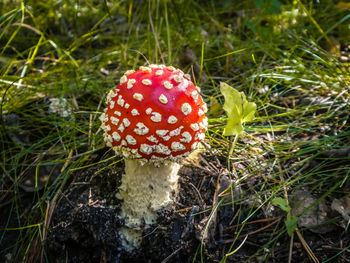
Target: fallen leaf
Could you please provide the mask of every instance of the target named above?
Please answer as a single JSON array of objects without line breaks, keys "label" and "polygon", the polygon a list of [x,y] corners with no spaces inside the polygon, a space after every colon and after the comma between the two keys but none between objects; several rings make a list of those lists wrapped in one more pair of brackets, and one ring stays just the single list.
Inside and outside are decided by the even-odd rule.
[{"label": "fallen leaf", "polygon": [[299,217],[299,218],[297,223],[298,227],[303,227],[310,228],[309,230],[315,233],[327,233],[333,231],[334,226],[326,223],[329,219],[328,214],[330,210],[326,203],[323,199],[318,202],[318,199],[314,196],[310,194],[307,190],[297,190],[291,195],[290,200],[291,212],[292,216]]},{"label": "fallen leaf", "polygon": [[350,222],[350,195],[347,195],[339,199],[334,199],[332,203],[331,208],[341,214],[344,219],[343,226],[345,228],[347,227]]}]

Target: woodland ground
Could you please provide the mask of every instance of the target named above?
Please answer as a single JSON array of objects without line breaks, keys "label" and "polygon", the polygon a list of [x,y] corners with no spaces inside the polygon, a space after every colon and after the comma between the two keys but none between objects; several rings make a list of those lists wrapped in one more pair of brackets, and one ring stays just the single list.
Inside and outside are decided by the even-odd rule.
[{"label": "woodland ground", "polygon": [[[350,133],[349,120],[350,70],[350,4],[342,1],[292,1],[270,0],[238,1],[166,1],[160,0],[140,1],[73,1],[35,1],[3,0],[0,4],[0,169],[0,262],[350,262],[350,242],[348,225],[350,217]],[[145,234],[139,253],[129,254],[122,251],[117,233],[121,223],[117,216],[120,204],[116,196],[124,166],[123,160],[105,147],[98,118],[102,111],[107,92],[116,85],[125,71],[150,63],[173,65],[189,73],[202,90],[202,95],[208,106],[209,127],[201,154],[180,169],[180,194],[176,203],[160,212],[156,225]],[[249,101],[256,102],[257,111],[253,121],[245,124],[245,132],[233,145],[234,137],[222,135],[227,119],[223,109],[224,99],[219,88],[219,82],[224,82],[245,93]]]}]

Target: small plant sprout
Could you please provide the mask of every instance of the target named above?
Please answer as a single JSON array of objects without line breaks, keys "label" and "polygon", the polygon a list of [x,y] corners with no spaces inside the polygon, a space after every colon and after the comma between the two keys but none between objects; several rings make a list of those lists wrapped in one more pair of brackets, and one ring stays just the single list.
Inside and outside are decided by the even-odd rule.
[{"label": "small plant sprout", "polygon": [[220,85],[220,90],[224,97],[225,101],[223,108],[226,112],[228,117],[227,123],[224,129],[223,136],[235,136],[230,148],[229,155],[232,155],[235,146],[237,142],[239,136],[243,134],[244,130],[243,124],[246,122],[251,121],[254,117],[256,109],[256,104],[252,102],[248,102],[244,93],[238,91],[232,87],[225,83],[221,82]]},{"label": "small plant sprout", "polygon": [[142,230],[147,228],[156,221],[156,211],[172,202],[177,191],[178,172],[180,168],[180,164],[183,159],[198,147],[199,143],[204,139],[207,126],[207,119],[205,115],[207,108],[199,93],[200,89],[193,84],[188,76],[181,71],[170,66],[156,65],[151,65],[147,67],[140,67],[138,71],[129,70],[121,77],[119,85],[107,95],[107,107],[101,117],[102,127],[106,144],[114,150],[117,154],[125,156],[125,173],[123,177],[118,196],[123,202],[121,210],[121,216],[125,221],[125,226],[120,232],[125,250],[131,251],[140,246]]}]

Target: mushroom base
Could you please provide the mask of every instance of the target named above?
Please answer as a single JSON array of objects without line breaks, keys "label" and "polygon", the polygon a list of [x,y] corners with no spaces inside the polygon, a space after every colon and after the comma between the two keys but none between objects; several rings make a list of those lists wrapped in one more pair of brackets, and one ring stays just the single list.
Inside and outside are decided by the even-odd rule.
[{"label": "mushroom base", "polygon": [[157,214],[157,210],[171,203],[176,195],[178,188],[178,172],[181,166],[177,163],[167,161],[167,162],[156,167],[153,163],[147,163],[141,166],[139,160],[125,159],[125,173],[122,178],[122,182],[118,196],[123,202],[121,210],[121,216],[125,221],[125,227],[121,229],[120,234],[126,250],[132,250],[140,245],[141,241],[142,230],[149,227],[156,222]]}]

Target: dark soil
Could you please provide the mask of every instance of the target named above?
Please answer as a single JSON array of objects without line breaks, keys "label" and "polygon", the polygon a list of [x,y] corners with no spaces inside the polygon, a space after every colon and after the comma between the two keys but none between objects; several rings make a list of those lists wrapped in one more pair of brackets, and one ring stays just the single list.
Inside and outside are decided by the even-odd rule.
[{"label": "dark soil", "polygon": [[[245,241],[239,251],[228,257],[226,262],[287,262],[290,240],[285,234],[279,239],[274,237],[285,228],[283,220],[284,213],[278,210],[268,213],[266,209],[261,209],[253,215],[240,233],[241,219],[236,215],[239,208],[242,215],[248,215],[249,211],[256,206],[254,199],[242,194],[245,189],[236,189],[234,193],[236,201],[232,206],[230,195],[226,200],[213,198],[230,184],[229,174],[226,169],[226,159],[207,153],[200,156],[200,161],[192,164],[183,166],[180,172],[180,193],[173,207],[168,207],[159,212],[157,223],[143,235],[143,240],[140,250],[132,254],[127,253],[121,249],[118,229],[124,224],[118,217],[121,202],[115,197],[117,192],[123,170],[123,162],[103,162],[96,166],[77,171],[67,185],[55,207],[50,225],[46,247],[47,256],[50,262],[118,262],[122,263],[131,262],[200,262],[202,257],[203,262],[219,262],[230,249],[231,243],[237,235],[239,237],[233,248]],[[303,237],[320,260],[324,260],[340,252],[339,247],[349,245],[349,236],[340,228],[336,228],[333,232],[322,235],[307,231],[303,231]],[[293,260],[301,262],[312,262],[297,237],[294,237]],[[349,262],[346,256],[350,256],[350,252],[343,252],[341,256],[333,262]],[[224,202],[216,214],[210,214],[212,206],[220,202]],[[274,248],[273,254],[261,247],[270,241]],[[98,156],[94,162],[108,158],[105,156]],[[212,219],[206,233],[206,229],[210,215]],[[201,248],[201,241],[205,244]],[[244,195],[244,200],[240,199]]]}]

